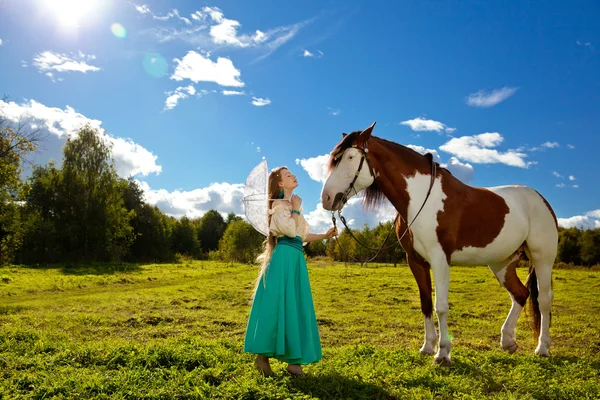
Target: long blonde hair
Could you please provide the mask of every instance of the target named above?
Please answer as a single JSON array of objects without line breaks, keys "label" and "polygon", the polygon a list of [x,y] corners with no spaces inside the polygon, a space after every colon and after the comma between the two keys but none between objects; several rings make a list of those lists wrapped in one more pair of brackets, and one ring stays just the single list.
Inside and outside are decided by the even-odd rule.
[{"label": "long blonde hair", "polygon": [[[256,258],[261,264],[260,272],[256,280],[252,298],[254,298],[259,285],[268,268],[272,253],[277,243],[277,237],[271,234],[270,229],[264,243],[264,251]],[[268,210],[272,209],[273,199],[277,199],[280,191],[279,183],[281,182],[281,171],[288,168],[285,166],[281,166],[273,169],[269,175],[268,180]],[[271,213],[268,211],[267,220],[267,226],[270,227],[271,219]]]}]

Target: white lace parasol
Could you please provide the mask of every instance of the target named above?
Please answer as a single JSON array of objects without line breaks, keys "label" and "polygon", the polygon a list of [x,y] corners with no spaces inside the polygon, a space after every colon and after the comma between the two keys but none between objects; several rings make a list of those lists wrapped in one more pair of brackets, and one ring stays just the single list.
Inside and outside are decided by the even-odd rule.
[{"label": "white lace parasol", "polygon": [[266,159],[264,159],[251,171],[246,180],[245,185],[243,201],[246,216],[250,224],[258,231],[266,237],[268,234],[268,183],[268,168]]}]

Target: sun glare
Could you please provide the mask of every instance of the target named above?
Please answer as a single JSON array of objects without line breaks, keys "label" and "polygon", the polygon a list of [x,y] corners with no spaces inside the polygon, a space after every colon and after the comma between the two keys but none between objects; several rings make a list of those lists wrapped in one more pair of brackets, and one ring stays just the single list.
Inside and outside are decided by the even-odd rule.
[{"label": "sun glare", "polygon": [[60,24],[62,26],[66,28],[69,27],[75,27],[81,23],[84,18],[89,17],[96,8],[97,4],[97,0],[44,0],[46,6]]}]

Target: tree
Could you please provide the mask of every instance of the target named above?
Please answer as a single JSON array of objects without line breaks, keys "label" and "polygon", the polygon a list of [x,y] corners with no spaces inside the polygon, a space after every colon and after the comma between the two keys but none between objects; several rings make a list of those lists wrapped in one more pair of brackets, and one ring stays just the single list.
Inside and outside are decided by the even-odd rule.
[{"label": "tree", "polygon": [[210,251],[218,249],[219,242],[225,231],[227,225],[221,214],[215,210],[210,210],[203,215],[199,222],[197,235],[202,247],[202,251],[206,253]]},{"label": "tree", "polygon": [[24,261],[34,262],[83,261],[108,261],[121,260],[126,255],[134,237],[130,220],[141,207],[141,192],[132,180],[126,181],[117,176],[110,153],[110,147],[97,131],[86,125],[73,137],[68,139],[63,149],[64,157],[62,170],[57,169],[52,161],[46,167],[34,167],[29,182],[30,189],[26,199],[24,210],[26,217],[26,238],[20,258]]},{"label": "tree", "polygon": [[197,229],[188,217],[184,216],[175,225],[172,237],[173,252],[198,258],[201,252],[201,245],[197,237]]},{"label": "tree", "polygon": [[580,248],[580,257],[583,264],[587,266],[592,266],[600,263],[600,229],[595,229],[593,230],[586,230],[581,233],[578,243]]},{"label": "tree", "polygon": [[[15,128],[9,120],[0,115],[0,264],[10,262],[20,247],[23,233],[20,212],[26,189],[20,176],[23,170],[22,166],[26,156],[36,150],[38,138],[35,131],[27,130],[24,125],[20,125]],[[1,101],[3,107],[5,102]]]},{"label": "tree", "polygon": [[254,262],[263,249],[264,236],[254,229],[250,223],[240,219],[232,222],[228,225],[219,244],[219,251],[223,259],[227,261],[234,261],[246,263]]},{"label": "tree", "polygon": [[231,222],[236,221],[242,220],[243,219],[235,214],[236,213],[230,212],[227,216],[226,224],[229,225]]},{"label": "tree", "polygon": [[325,240],[318,240],[320,241],[316,241],[308,243],[304,248],[305,248],[306,255],[309,257],[326,256],[326,253],[327,245]]},{"label": "tree", "polygon": [[28,182],[29,189],[25,198],[25,204],[22,209],[22,217],[24,225],[24,236],[23,243],[18,260],[26,263],[33,262],[56,262],[61,261],[64,253],[61,237],[57,222],[64,204],[60,197],[60,187],[62,183],[62,171],[56,168],[52,160],[45,166],[34,166]]},{"label": "tree", "polygon": [[568,229],[563,229],[559,230],[558,257],[559,260],[565,263],[581,264],[579,237],[581,235],[581,231],[576,228],[570,228]]}]

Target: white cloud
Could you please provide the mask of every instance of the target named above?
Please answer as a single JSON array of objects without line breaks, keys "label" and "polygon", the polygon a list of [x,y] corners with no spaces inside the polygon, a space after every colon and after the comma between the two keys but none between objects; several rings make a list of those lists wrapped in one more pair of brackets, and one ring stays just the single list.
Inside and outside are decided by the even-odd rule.
[{"label": "white cloud", "polygon": [[448,133],[454,132],[457,129],[448,127],[444,124],[438,121],[430,120],[418,117],[414,119],[401,122],[400,124],[408,126],[414,131],[434,131],[439,132],[444,131]]},{"label": "white cloud", "polygon": [[570,181],[573,181],[577,179],[572,175],[570,175],[569,178]]},{"label": "white cloud", "polygon": [[571,144],[567,144],[567,147],[572,150],[575,149],[575,146]]},{"label": "white cloud", "polygon": [[1,38],[0,40],[0,46],[4,45],[3,44],[3,42]]},{"label": "white cloud", "polygon": [[592,211],[586,213],[586,216],[593,218],[600,219],[600,209]]},{"label": "white cloud", "polygon": [[490,92],[487,92],[483,90],[477,91],[479,92],[469,94],[466,100],[467,104],[471,106],[478,107],[491,107],[507,99],[516,93],[519,88],[511,87],[504,87],[499,89],[495,89]]},{"label": "white cloud", "polygon": [[176,18],[185,22],[185,28],[166,27],[147,29],[142,33],[149,33],[155,35],[160,42],[175,40],[183,40],[190,44],[205,49],[225,47],[231,47],[263,50],[263,54],[259,59],[266,57],[293,38],[303,27],[312,22],[315,18],[288,25],[265,30],[256,29],[251,33],[240,33],[242,25],[239,21],[226,18],[222,10],[216,7],[206,7],[191,14],[191,20],[180,16],[176,9],[163,17],[159,17],[150,11],[147,6],[135,6],[137,10],[143,14],[150,15],[155,19],[166,21],[172,18]]},{"label": "white cloud", "polygon": [[563,183],[560,183],[556,185],[556,187],[561,188],[563,188],[567,186]]},{"label": "white cloud", "polygon": [[225,90],[224,90],[222,92],[223,95],[228,96],[243,95],[245,94],[244,91]]},{"label": "white cloud", "polygon": [[441,159],[437,151],[437,150],[432,149],[428,149],[422,146],[409,144],[405,147],[411,148],[411,149],[416,151],[421,154],[425,155],[426,153],[430,153],[432,154],[435,161],[439,163],[440,161],[441,163]]},{"label": "white cloud", "polygon": [[301,166],[308,174],[310,178],[318,182],[325,183],[326,180],[329,174],[328,169],[328,163],[330,158],[330,154],[326,154],[315,157],[306,159],[296,159],[296,164]]},{"label": "white cloud", "polygon": [[323,57],[324,55],[324,53],[318,49],[317,54],[316,54],[306,49],[305,48],[302,54],[303,57],[308,58]]},{"label": "white cloud", "polygon": [[148,6],[144,4],[145,5],[134,5],[135,9],[142,14],[146,14],[151,13],[151,11]]},{"label": "white cloud", "polygon": [[192,50],[185,55],[182,60],[173,59],[178,64],[171,78],[177,81],[188,79],[196,83],[201,81],[208,82],[214,82],[221,86],[243,87],[244,83],[240,79],[241,72],[235,67],[230,59],[222,57],[218,57],[216,62],[211,61],[209,53],[205,56]]},{"label": "white cloud", "polygon": [[330,115],[334,116],[338,116],[341,112],[340,108],[334,109],[330,107],[328,107]]},{"label": "white cloud", "polygon": [[142,5],[134,5],[135,9],[142,14],[147,14],[152,16],[152,18],[156,20],[167,21],[173,18],[179,19],[188,25],[191,25],[192,23],[188,18],[180,16],[178,9],[174,9],[165,15],[161,16],[157,15],[150,10],[149,6],[144,4]]},{"label": "white cloud", "polygon": [[166,93],[168,96],[165,102],[165,110],[173,109],[177,105],[179,100],[186,98],[190,95],[196,94],[196,89],[191,85],[187,85],[189,86],[175,88],[175,91],[168,92]]},{"label": "white cloud", "polygon": [[218,7],[204,7],[203,12],[209,15],[212,20],[217,24],[210,27],[210,34],[214,42],[213,43],[230,45],[238,47],[246,47],[261,43],[268,39],[268,35],[258,29],[253,35],[238,35],[237,29],[242,25],[235,20],[225,18],[223,13]]},{"label": "white cloud", "polygon": [[267,98],[263,98],[253,97],[251,98],[253,99],[251,103],[256,106],[260,107],[265,106],[271,104],[271,100]]},{"label": "white cloud", "polygon": [[146,176],[152,173],[158,174],[162,171],[162,167],[156,164],[157,157],[145,148],[128,138],[115,137],[107,134],[101,126],[102,122],[98,120],[90,119],[79,113],[69,106],[64,109],[46,106],[34,100],[21,104],[13,102],[5,102],[0,100],[0,113],[9,120],[15,122],[25,119],[29,119],[40,129],[45,130],[58,138],[63,139],[75,136],[81,127],[87,124],[99,131],[101,138],[112,145],[112,154],[115,161],[115,166],[120,176],[125,177],[139,174]]},{"label": "white cloud", "polygon": [[474,168],[471,164],[467,163],[463,163],[455,157],[451,157],[447,164],[440,164],[451,172],[453,176],[460,180],[464,183],[469,184],[473,180],[474,176]]},{"label": "white cloud", "polygon": [[509,150],[505,152],[500,152],[494,149],[490,149],[490,147],[495,147],[502,143],[503,139],[499,133],[483,133],[478,135],[453,138],[438,148],[443,151],[447,152],[463,160],[475,163],[489,164],[496,163],[500,163],[516,167],[527,168],[531,163],[523,161],[527,155],[524,153],[513,150]]},{"label": "white cloud", "polygon": [[144,193],[144,200],[150,204],[158,206],[162,211],[171,216],[178,218],[184,216],[191,218],[200,217],[209,210],[213,209],[225,214],[233,212],[237,215],[243,215],[244,211],[242,203],[242,199],[244,194],[244,184],[216,183],[212,183],[208,186],[187,191],[181,190],[175,190],[171,192],[164,189],[152,189],[147,182],[139,181],[138,182]]},{"label": "white cloud", "polygon": [[581,46],[590,47],[592,46],[591,42],[587,41],[585,42],[577,40],[576,43],[577,45]]},{"label": "white cloud", "polygon": [[555,171],[554,170],[552,174],[556,177],[561,178],[562,178],[562,174],[561,176],[558,172]]},{"label": "white cloud", "polygon": [[558,142],[546,142],[540,145],[543,147],[548,148],[556,148],[560,146]]},{"label": "white cloud", "polygon": [[573,188],[579,188],[579,185],[577,184],[572,185]]},{"label": "white cloud", "polygon": [[422,146],[409,144],[408,147],[422,154],[431,153],[433,157],[434,161],[438,162],[442,168],[445,168],[452,173],[453,176],[465,183],[470,183],[474,177],[474,170],[473,166],[467,163],[463,163],[455,157],[451,157],[448,161],[448,163],[441,163],[441,158],[436,150],[432,149],[428,149]]},{"label": "white cloud", "polygon": [[557,218],[558,225],[564,228],[572,228],[574,227],[585,230],[588,229],[595,229],[600,228],[600,210],[594,210],[587,213],[583,215],[578,215],[567,218]]},{"label": "white cloud", "polygon": [[45,51],[34,56],[32,64],[41,72],[53,79],[55,73],[70,72],[81,72],[86,73],[90,71],[94,72],[101,70],[98,67],[88,64],[88,62],[97,58],[93,55],[86,55],[81,52],[76,55],[70,55],[56,53],[49,51]]}]

